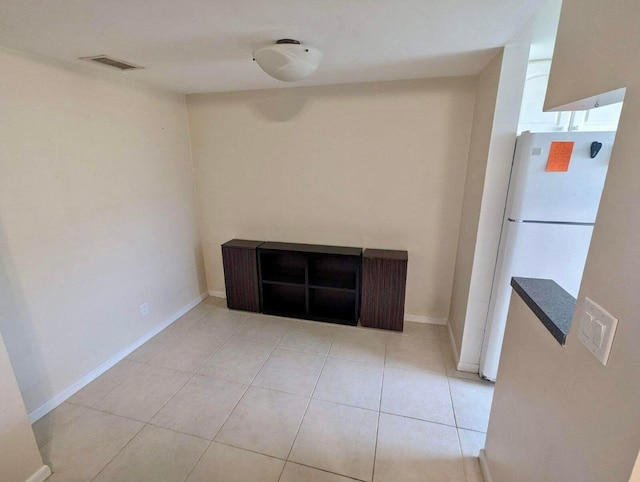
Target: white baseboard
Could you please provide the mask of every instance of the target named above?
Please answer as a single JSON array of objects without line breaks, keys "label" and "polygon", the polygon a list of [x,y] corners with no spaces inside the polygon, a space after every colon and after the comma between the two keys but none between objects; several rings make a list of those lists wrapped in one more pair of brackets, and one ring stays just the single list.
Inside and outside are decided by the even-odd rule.
[{"label": "white baseboard", "polygon": [[51,475],[51,471],[48,465],[43,465],[33,474],[28,478],[27,478],[25,482],[43,482]]},{"label": "white baseboard", "polygon": [[[414,322],[431,324],[440,325],[447,325],[448,322],[447,319],[432,317],[424,316],[420,315],[404,314],[404,321],[409,321]],[[226,295],[225,291],[219,291],[209,290],[208,294],[213,297],[222,298],[226,299]]]},{"label": "white baseboard", "polygon": [[457,364],[457,370],[461,372],[465,372],[477,374],[479,373],[479,364],[475,363],[459,362]]},{"label": "white baseboard", "polygon": [[479,363],[460,362],[460,355],[457,349],[454,336],[452,330],[450,323],[448,327],[449,338],[454,356],[454,360],[456,364],[456,370],[462,372],[475,373],[479,373]]},{"label": "white baseboard", "polygon": [[479,455],[479,460],[482,474],[484,478],[485,482],[493,482],[493,478],[489,468],[485,450],[481,448]]},{"label": "white baseboard", "polygon": [[455,341],[455,339],[452,331],[451,324],[449,324],[448,327],[448,331],[449,339],[453,353],[456,365],[459,363],[460,357]]},{"label": "white baseboard", "polygon": [[61,404],[71,396],[94,380],[149,340],[197,305],[207,297],[207,293],[203,293],[176,312],[170,316],[160,324],[101,364],[74,383],[29,413],[29,419],[32,424]]},{"label": "white baseboard", "polygon": [[447,325],[447,320],[442,318],[431,317],[419,315],[404,314],[404,320],[414,322],[431,324],[440,325]]}]

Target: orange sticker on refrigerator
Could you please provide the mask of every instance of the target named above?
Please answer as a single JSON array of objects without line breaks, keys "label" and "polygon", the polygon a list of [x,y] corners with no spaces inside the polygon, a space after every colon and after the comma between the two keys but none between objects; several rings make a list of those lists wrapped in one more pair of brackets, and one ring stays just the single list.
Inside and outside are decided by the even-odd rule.
[{"label": "orange sticker on refrigerator", "polygon": [[574,141],[553,141],[551,145],[545,171],[556,172],[564,172],[568,171],[574,145]]}]

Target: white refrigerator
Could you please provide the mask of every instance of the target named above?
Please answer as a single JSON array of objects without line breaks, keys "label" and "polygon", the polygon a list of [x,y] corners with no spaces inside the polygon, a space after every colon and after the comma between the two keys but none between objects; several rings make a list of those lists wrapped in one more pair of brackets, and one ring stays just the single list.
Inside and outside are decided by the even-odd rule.
[{"label": "white refrigerator", "polygon": [[[496,380],[511,292],[510,280],[514,276],[552,279],[572,295],[577,297],[614,140],[615,132],[588,132],[534,133],[524,132],[518,137],[511,175],[496,267],[489,306],[480,365],[480,375],[489,380]],[[569,144],[555,144],[553,149],[556,169],[560,165],[560,171],[548,171],[549,155],[554,142],[574,142],[568,166],[566,164],[567,152],[558,148]],[[592,158],[592,149],[599,147],[595,143],[601,143],[600,151]]]}]

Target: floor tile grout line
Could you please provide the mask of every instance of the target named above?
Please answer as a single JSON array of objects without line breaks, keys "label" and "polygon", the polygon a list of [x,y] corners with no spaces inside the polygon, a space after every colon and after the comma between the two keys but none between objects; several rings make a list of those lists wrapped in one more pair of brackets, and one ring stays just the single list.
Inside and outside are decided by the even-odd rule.
[{"label": "floor tile grout line", "polygon": [[[382,410],[378,410],[366,408],[334,401],[310,397],[306,397],[276,389],[253,386],[263,390],[267,390],[294,396],[311,400],[316,400],[336,405],[359,409],[371,412],[394,416],[427,423],[435,424],[460,430],[465,430],[481,434],[486,434],[486,432],[446,423],[407,415],[400,414]],[[199,438],[205,440],[211,440],[220,443],[224,443],[214,439],[210,439],[201,436],[152,423],[152,421],[145,421],[122,415],[90,407],[82,407],[90,410],[126,419],[135,422],[151,425],[156,427]],[[237,383],[240,385],[245,385],[245,389],[241,398],[252,385],[248,385]],[[270,457],[279,458],[272,455],[264,454],[260,452],[256,452]],[[218,380],[229,381],[227,380],[218,378]],[[226,445],[234,446],[226,443]]]},{"label": "floor tile grout line", "polygon": [[467,464],[465,463],[465,459],[464,452],[462,446],[462,441],[460,435],[460,430],[458,427],[456,430],[456,434],[458,442],[458,446],[460,451],[463,468],[463,472],[465,479],[466,482],[470,482],[470,475],[468,472],[467,468]]},{"label": "floor tile grout line", "polygon": [[72,396],[66,399],[63,403],[69,403],[77,406],[81,406],[87,408],[92,408],[112,392],[123,384],[145,365],[144,363],[138,362],[124,358],[118,362],[112,367],[101,375],[102,376],[106,374],[113,368],[123,361],[126,360],[130,362],[137,363],[140,365],[128,375],[119,383],[105,393],[89,406],[74,402],[69,400],[75,395],[98,380],[101,377],[98,377],[86,385]]},{"label": "floor tile grout line", "polygon": [[210,440],[212,444],[217,444],[248,452],[265,457],[271,458],[282,461],[282,462],[286,462],[286,459],[272,455],[267,454],[250,449],[238,446],[228,442],[214,440]]},{"label": "floor tile grout line", "polygon": [[458,444],[458,448],[460,452],[460,459],[462,463],[463,473],[466,482],[469,482],[469,475],[471,474],[468,474],[467,465],[464,460],[464,453],[462,448],[462,444],[460,436],[459,429],[456,429],[456,437]]},{"label": "floor tile grout line", "polygon": [[[151,423],[154,417],[163,410],[166,406],[176,395],[180,391],[196,376],[197,372],[192,374],[169,398],[162,406],[162,407],[151,416],[148,421],[144,422],[143,426],[118,452],[101,470],[94,478],[95,479],[129,444],[147,425],[160,428],[168,430],[172,430],[165,427],[159,427]],[[208,448],[211,444],[213,440],[211,440],[201,455],[197,462],[196,462],[187,476],[184,480],[186,480],[189,476]],[[200,318],[195,322],[197,323],[202,319],[209,313],[207,312]],[[227,342],[225,341],[216,351]],[[179,433],[183,433],[174,430],[172,431]],[[193,434],[184,434],[188,435],[195,436]],[[151,360],[151,359],[147,361],[148,364]]]},{"label": "floor tile grout line", "polygon": [[[150,426],[156,428],[173,432],[178,434],[196,438],[207,442],[207,449],[205,449],[194,466],[195,467],[208,448],[212,441],[203,437],[169,428],[156,425],[149,422],[140,422],[144,424],[141,429],[123,446],[113,458],[109,460],[109,461],[92,480],[98,477],[103,470],[126,448],[129,444],[145,427]],[[189,476],[191,472],[190,470]],[[187,479],[185,478],[183,481]]]},{"label": "floor tile grout line", "polygon": [[[140,364],[133,372],[128,375],[119,383],[106,393],[100,397],[92,404],[88,406],[73,402],[68,400],[73,397],[73,395],[65,400],[65,402],[73,404],[77,406],[82,406],[88,408],[92,408],[111,393],[123,384],[137,372],[154,359],[158,355],[158,353],[145,362],[129,359],[125,357],[104,373],[100,375],[101,376],[109,372],[110,370],[123,361],[127,361]],[[201,304],[197,304],[194,308],[177,319],[138,348],[140,348],[148,343],[169,328],[194,309]],[[205,312],[202,316],[195,321],[196,324],[210,312]],[[82,388],[87,387],[99,379],[98,377]],[[188,328],[185,333],[190,330]],[[76,392],[76,393],[80,392],[82,389]],[[166,366],[161,368],[167,368]]]},{"label": "floor tile grout line", "polygon": [[206,359],[199,367],[195,370],[194,375],[199,374],[199,372],[209,361],[212,357],[222,349],[235,334],[240,329],[241,325],[239,325],[228,338],[221,343]]},{"label": "floor tile grout line", "polygon": [[447,376],[447,384],[449,391],[449,395],[451,403],[454,419],[454,421],[457,428],[458,426],[458,417],[456,411],[453,394],[451,387],[451,382],[449,376]]},{"label": "floor tile grout line", "polygon": [[299,462],[295,462],[287,460],[285,464],[289,463],[305,467],[325,473],[335,475],[339,477],[344,478],[358,482],[367,482],[367,481],[342,474],[335,472],[329,470],[323,469]]},{"label": "floor tile grout line", "polygon": [[[183,315],[167,326],[153,337],[135,350],[132,353],[143,347],[154,340],[157,337],[167,333],[168,328],[169,329],[182,319],[185,315],[186,316],[201,305],[199,304],[191,310]],[[128,358],[131,354],[124,358],[133,361],[140,363],[144,365],[148,364],[161,353],[154,353],[150,358],[144,361],[137,360]],[[214,309],[211,308],[194,321],[193,325],[195,326],[198,323]],[[194,327],[192,326],[181,332],[176,333],[181,335],[187,333]]]},{"label": "floor tile grout line", "polygon": [[168,427],[166,427],[152,423],[153,422],[147,422],[144,424],[158,429],[170,431],[178,434],[199,439],[207,442],[211,442],[213,440],[206,437],[183,431]]},{"label": "floor tile grout line", "polygon": [[[146,426],[146,423],[142,422],[142,425],[139,430],[137,430],[135,434],[133,434],[131,438],[122,446],[112,458],[110,458],[108,462],[92,477],[92,481],[96,479],[115,459],[131,442]],[[139,422],[141,421],[136,421]]]},{"label": "floor tile grout line", "polygon": [[379,410],[350,404],[329,399],[312,396],[311,398],[314,400],[331,403],[338,405],[344,406],[346,407],[355,408],[372,412],[379,412]]},{"label": "floor tile grout line", "polygon": [[247,385],[242,393],[242,394],[227,415],[216,432],[212,437],[211,441],[213,442],[228,420],[231,415],[235,410],[244,397],[251,386],[252,385]]},{"label": "floor tile grout line", "polygon": [[385,345],[385,353],[384,360],[383,373],[381,387],[380,392],[380,396],[377,421],[375,442],[373,463],[371,479],[373,482],[375,478],[375,470],[377,455],[378,441],[380,426],[380,421],[382,410],[382,404],[384,389],[385,372],[387,352],[387,345]]},{"label": "floor tile grout line", "polygon": [[107,411],[108,410],[103,410],[92,407],[84,407],[89,410],[121,418],[131,421],[133,421],[139,423],[146,424],[149,422],[138,419],[133,418],[129,416],[122,415]]},{"label": "floor tile grout line", "polygon": [[[41,446],[38,446],[39,453],[41,449],[52,441],[53,441],[54,437],[66,432],[77,419],[86,413],[86,410],[92,408],[81,405],[69,402],[66,400],[49,413],[53,413],[56,409],[66,403],[80,408],[85,409],[85,412],[81,413],[74,417],[57,433],[53,433],[53,429],[51,430],[51,434]],[[37,423],[37,421],[30,425],[33,431],[33,426]]]},{"label": "floor tile grout line", "polygon": [[[320,353],[316,351],[312,351],[301,349],[293,348],[285,346],[280,346],[280,344],[284,339],[284,335],[276,347],[278,349],[292,351],[300,353],[304,353],[317,355],[324,356],[328,356],[328,353]],[[286,334],[288,331],[285,334],[286,337]],[[330,344],[329,347],[331,346]]]},{"label": "floor tile grout line", "polygon": [[[211,358],[223,348],[240,329],[244,323],[248,318],[248,316],[242,319],[242,320],[228,338],[213,351],[207,358],[194,372],[176,369],[175,368],[160,366],[161,368],[165,368],[180,371],[184,371],[187,373],[191,373],[194,375],[188,380],[190,381],[193,376],[197,375],[202,376],[206,376],[199,373],[202,368],[208,363]],[[192,327],[185,332],[186,333],[195,327]],[[150,363],[154,357],[146,363]],[[172,398],[176,395],[174,394],[171,398]],[[184,386],[179,389],[181,390]]]},{"label": "floor tile grout line", "polygon": [[[123,384],[137,372],[150,362],[155,356],[144,362],[134,360],[131,360],[126,357],[122,359],[137,363],[141,365],[140,366],[114,387],[97,400],[90,406],[86,406],[70,402],[64,401],[75,406],[81,407],[87,410],[93,410],[97,412],[119,417],[140,423],[142,423],[142,425],[138,431],[115,453],[113,457],[108,460],[105,464],[92,479],[93,480],[99,476],[104,470],[131,442],[147,425],[152,425],[150,422],[164,407],[175,395],[179,391],[195,376],[195,373],[170,397],[160,410],[159,410],[147,421],[142,421],[128,417],[95,408],[94,407],[104,398]],[[59,433],[64,433],[70,427],[72,423],[84,414],[81,414],[72,420],[65,429]],[[199,318],[194,322],[196,323],[206,316],[211,310],[208,310]],[[181,318],[180,317],[162,330],[158,335],[171,326]],[[60,434],[54,434],[51,438],[45,445],[53,441],[54,437]],[[192,309],[196,309],[198,305]],[[190,312],[186,312],[184,316]],[[149,342],[149,339],[145,344]]]},{"label": "floor tile grout line", "polygon": [[[308,398],[306,406],[288,454],[279,477],[281,478],[287,462],[288,462],[302,425],[307,414],[312,400],[316,399],[314,395],[326,364],[329,357],[339,360],[347,361],[355,363],[363,363],[379,367],[381,365],[352,359],[333,356],[330,356],[331,350],[342,331],[335,332],[327,353],[319,353],[279,346],[285,336],[295,328],[309,326],[313,326],[312,323],[296,324],[291,324],[286,327],[276,343],[271,349],[265,361],[245,388],[240,397],[225,419],[216,433],[211,440],[200,436],[156,425],[151,422],[156,415],[163,410],[170,401],[196,376],[201,368],[240,331],[242,326],[252,317],[248,316],[242,319],[242,320],[231,334],[207,358],[196,371],[175,369],[170,367],[160,367],[182,372],[190,375],[186,381],[173,393],[165,403],[151,418],[148,422],[144,422],[101,410],[95,409],[94,405],[114,390],[124,383],[145,365],[158,367],[150,363],[157,355],[155,355],[145,362],[140,362],[136,360],[130,360],[141,364],[139,367],[126,377],[120,383],[100,397],[92,406],[86,406],[69,402],[70,404],[98,412],[101,412],[142,423],[142,427],[131,438],[102,468],[95,477],[98,477],[104,470],[130,443],[147,425],[158,427],[178,433],[199,438],[208,442],[207,446],[186,476],[188,478],[199,463],[204,455],[214,442],[225,445],[234,446],[223,442],[216,441],[215,438],[245,395],[267,363],[277,349],[289,350],[291,351],[310,354],[325,357],[310,396]],[[445,374],[420,369],[401,367],[395,367],[387,365],[388,353],[388,342],[392,339],[390,334],[384,337],[384,344],[385,348],[384,361],[382,365],[382,382],[380,388],[380,398],[378,406],[377,422],[372,477],[375,478],[375,466],[380,425],[381,414],[389,412],[383,412],[381,407],[384,388],[385,373],[388,368],[397,368],[403,370],[412,370],[447,376],[447,380],[450,398],[452,405],[454,420],[454,425],[401,415],[390,413],[391,415],[455,428],[458,439],[459,452],[462,454],[462,444],[460,436],[460,430],[467,430],[479,433],[485,433],[481,431],[462,427],[458,427],[457,417],[453,405],[453,398],[451,384],[451,376],[447,373],[445,361]],[[199,319],[195,321],[194,326],[186,330],[182,334],[187,333],[198,325],[198,323],[212,312],[214,308],[210,308],[209,310],[205,311]],[[338,402],[330,400],[325,401],[329,403],[372,411],[376,410]],[[403,337],[416,340],[427,339],[434,339],[431,337],[422,337],[419,335],[409,335],[402,334]],[[283,460],[283,459],[258,452],[254,453],[276,459]],[[327,470],[309,466],[314,469],[329,473],[335,473]],[[268,388],[270,390],[285,393],[290,393],[283,390]],[[250,343],[257,345],[263,345],[249,340],[244,340]],[[440,355],[444,356],[443,350],[439,347]],[[465,478],[467,478],[467,469],[464,467]],[[240,447],[236,447],[241,450],[253,451]],[[222,380],[226,380],[219,377],[209,377]],[[354,331],[344,333],[355,334]],[[453,378],[458,379],[458,377],[453,376]],[[259,320],[260,316],[255,318]],[[335,474],[342,476],[342,474]]]},{"label": "floor tile grout line", "polygon": [[[304,413],[302,417],[288,455],[287,456],[287,461],[290,461],[291,452],[299,435],[299,432],[312,400],[314,400],[313,396],[317,387],[328,358],[330,358],[331,350],[337,339],[339,334],[339,331],[335,336],[329,349],[328,353],[325,357],[322,368],[311,393],[311,396]],[[377,437],[380,415],[380,409],[377,413],[376,440],[374,454],[373,466],[372,471],[375,469],[375,460],[377,445]],[[384,343],[385,353],[382,364],[383,374],[383,381],[384,379],[384,369],[386,361],[386,353],[388,340],[388,336],[384,336]],[[360,361],[342,358],[333,356],[334,359],[353,361],[361,363],[367,363]],[[326,401],[326,402],[344,406],[352,407],[353,406],[332,401]],[[382,389],[384,381],[381,383],[379,409],[382,399]],[[375,410],[367,409],[360,407],[353,407],[354,408],[358,408],[375,412]],[[284,466],[280,476],[281,479],[284,470]],[[378,364],[369,364],[375,366],[381,366]],[[373,479],[373,472],[372,474],[372,481]],[[335,475],[341,475],[340,473]]]},{"label": "floor tile grout line", "polygon": [[[92,407],[83,407],[83,408],[104,414],[121,418],[138,423],[142,424],[141,428],[117,451],[114,455],[99,471],[92,479],[93,480],[99,476],[99,475],[124,449],[147,425],[151,425],[150,422],[143,421],[129,417],[109,412],[104,410],[100,410],[96,408]],[[64,433],[70,427],[68,427],[60,433]],[[48,443],[52,442],[54,437],[52,437]],[[77,419],[80,418],[83,414],[75,418]]]},{"label": "floor tile grout line", "polygon": [[[229,412],[221,424],[216,432],[213,436],[204,452],[201,455],[191,469],[185,480],[187,480],[200,462],[205,453],[206,453],[214,442],[216,437],[240,402],[244,397],[251,385],[247,385],[241,395],[238,399],[234,406]],[[220,443],[219,441],[215,443]]]},{"label": "floor tile grout line", "polygon": [[[182,385],[180,385],[178,389],[173,392],[161,407],[156,411],[153,414],[149,419],[149,420],[144,423],[150,424],[154,417],[159,414],[176,395],[179,392],[196,376],[196,373],[189,373],[190,375]],[[163,368],[165,367],[160,367]]]},{"label": "floor tile grout line", "polygon": [[[214,435],[212,439],[211,443],[213,443],[220,432],[240,403],[246,394],[249,389],[253,386],[253,383],[268,361],[271,357],[280,342],[290,328],[284,329],[284,331],[259,369],[249,383],[245,389],[242,395],[238,400],[234,406],[220,426],[218,430]],[[192,472],[197,465],[197,464],[192,468]],[[283,465],[283,471],[287,461]],[[270,456],[265,454],[260,454],[263,455]],[[282,471],[280,475],[281,477]]]},{"label": "floor tile grout line", "polygon": [[399,366],[395,365],[385,364],[385,368],[395,369],[414,372],[426,373],[434,375],[438,375],[449,378],[448,377],[446,373],[434,371],[435,370],[428,370],[413,368],[408,368],[405,366]]},{"label": "floor tile grout line", "polygon": [[455,427],[459,430],[463,430],[472,432],[485,435],[487,434],[487,432],[475,429],[473,429],[465,427]]},{"label": "floor tile grout line", "polygon": [[207,446],[200,456],[196,461],[189,471],[186,476],[183,480],[183,482],[188,480],[191,475],[202,459],[209,449],[213,443],[213,439],[208,441],[209,442]]},{"label": "floor tile grout line", "polygon": [[341,357],[333,355],[328,354],[327,357],[330,358],[341,360],[352,361],[352,362],[361,363],[374,366],[381,367],[379,366],[384,366],[384,363],[381,364],[377,363],[368,362],[351,358]]},{"label": "floor tile grout line", "polygon": [[[387,415],[404,418],[408,419],[422,422],[435,424],[456,429],[460,428],[464,430],[469,430],[463,427],[458,427],[455,425],[449,424],[442,422],[434,421],[407,415],[403,415],[391,412],[385,411],[381,411],[380,413]],[[478,432],[481,433],[483,432]]]},{"label": "floor tile grout line", "polygon": [[[294,437],[287,455],[287,461],[289,461],[294,446],[297,439],[299,435],[300,430],[305,418],[312,400],[313,400],[313,394],[314,394],[327,361],[328,357],[329,356],[325,356],[323,362],[322,366],[320,370],[312,391],[304,411],[297,428],[296,433]],[[330,352],[332,346],[335,341],[335,336],[331,346],[329,349]],[[282,474],[284,470],[284,466],[282,471],[278,480],[282,477]]]},{"label": "floor tile grout line", "polygon": [[273,353],[277,347],[273,347],[263,363],[251,380],[246,386],[245,390],[225,419],[220,426],[217,432],[213,435],[212,441],[215,441],[215,439],[226,423],[231,415],[235,410],[246,394],[249,389],[253,386],[253,383],[268,361]]},{"label": "floor tile grout line", "polygon": [[[196,374],[210,378],[216,379],[223,380],[244,385],[251,386],[260,372],[264,367],[273,353],[278,347],[279,343],[286,334],[288,332],[289,328],[286,329],[276,344],[271,350],[269,354],[266,358],[264,363],[260,367],[257,372],[248,384],[242,383],[236,380],[232,380],[221,377],[203,374],[199,373],[202,369],[210,360],[213,356],[231,341],[233,337],[241,328],[242,324],[240,324],[236,330],[229,339],[226,340],[225,343],[218,348],[197,371]],[[258,346],[269,346],[269,345],[258,343],[252,341],[246,340],[242,340],[243,342]],[[251,315],[247,315],[247,317],[244,321],[248,320]]]},{"label": "floor tile grout line", "polygon": [[468,477],[466,464],[464,462],[464,458],[460,436],[458,424],[458,415],[457,417],[451,386],[450,378],[447,374],[447,384],[449,391],[449,395],[451,403],[454,419],[456,430],[456,437],[458,444],[458,448],[460,455],[460,459],[462,464],[463,474],[466,482],[468,482]]}]

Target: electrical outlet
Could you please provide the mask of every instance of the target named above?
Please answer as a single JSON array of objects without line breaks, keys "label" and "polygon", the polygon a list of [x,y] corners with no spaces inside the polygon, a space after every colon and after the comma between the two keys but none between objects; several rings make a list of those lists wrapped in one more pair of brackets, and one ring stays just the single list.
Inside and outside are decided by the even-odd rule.
[{"label": "electrical outlet", "polygon": [[149,304],[146,302],[141,305],[140,306],[140,310],[143,317],[146,317],[149,313]]}]

